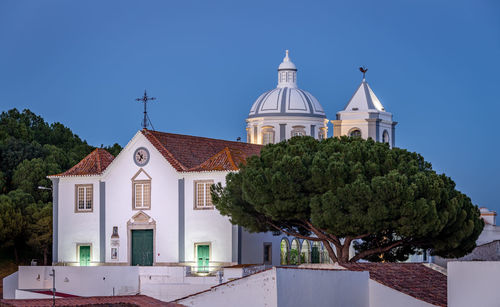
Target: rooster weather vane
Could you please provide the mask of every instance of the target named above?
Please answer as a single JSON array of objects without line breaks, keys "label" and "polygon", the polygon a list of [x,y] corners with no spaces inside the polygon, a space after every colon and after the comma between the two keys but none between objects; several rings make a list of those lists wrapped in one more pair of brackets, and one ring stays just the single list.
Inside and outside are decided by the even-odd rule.
[{"label": "rooster weather vane", "polygon": [[147,93],[145,89],[143,97],[135,99],[137,101],[144,103],[144,113],[143,111],[144,116],[142,124],[142,128],[145,129],[147,129],[148,123],[148,121],[152,128],[154,131],[154,128],[150,119],[148,115],[147,114],[147,102],[156,100],[156,98],[154,97],[149,97],[148,98]]},{"label": "rooster weather vane", "polygon": [[359,70],[363,73],[363,79],[365,79],[365,75],[368,70],[365,66],[361,66],[360,68],[359,66]]}]

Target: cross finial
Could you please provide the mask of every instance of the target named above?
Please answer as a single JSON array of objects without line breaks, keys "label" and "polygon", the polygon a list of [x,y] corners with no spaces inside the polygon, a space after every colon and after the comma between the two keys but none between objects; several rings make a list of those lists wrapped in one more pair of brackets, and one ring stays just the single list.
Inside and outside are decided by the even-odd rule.
[{"label": "cross finial", "polygon": [[[147,102],[150,101],[156,100],[156,98],[154,97],[149,97],[148,98],[147,93],[145,89],[143,97],[135,99],[137,101],[144,103],[144,113],[143,111],[144,116],[142,124],[142,128],[145,129],[147,129],[148,124],[148,120],[150,124],[151,122],[147,114]],[[151,125],[152,127],[152,124]]]},{"label": "cross finial", "polygon": [[365,75],[368,70],[365,66],[361,66],[360,68],[359,66],[359,70],[363,73],[363,82],[365,79]]}]

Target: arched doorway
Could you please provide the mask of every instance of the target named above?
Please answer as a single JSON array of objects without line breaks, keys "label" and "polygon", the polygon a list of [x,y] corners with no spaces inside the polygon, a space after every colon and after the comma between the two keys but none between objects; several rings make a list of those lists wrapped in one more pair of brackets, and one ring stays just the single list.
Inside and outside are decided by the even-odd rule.
[{"label": "arched doorway", "polygon": [[301,254],[300,263],[310,263],[311,261],[311,250],[310,243],[307,239],[303,240],[301,247]]},{"label": "arched doorway", "polygon": [[281,265],[285,265],[288,264],[289,245],[289,242],[287,238],[283,238],[281,241],[280,246],[280,263]]},{"label": "arched doorway", "polygon": [[296,238],[292,240],[289,257],[289,264],[296,265],[300,263],[299,254],[300,250],[300,244],[298,240]]},{"label": "arched doorway", "polygon": [[320,263],[321,257],[321,243],[317,241],[315,241],[312,246],[311,253],[311,263]]}]

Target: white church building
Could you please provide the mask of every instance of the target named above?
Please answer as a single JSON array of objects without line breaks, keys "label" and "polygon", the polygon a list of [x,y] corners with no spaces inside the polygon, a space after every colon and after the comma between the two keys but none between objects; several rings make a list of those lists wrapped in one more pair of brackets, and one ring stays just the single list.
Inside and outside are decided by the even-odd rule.
[{"label": "white church building", "polygon": [[[259,154],[262,145],[277,142],[301,135],[309,135],[319,139],[327,138],[329,121],[319,101],[310,93],[297,87],[297,69],[287,54],[279,66],[277,87],[260,95],[252,106],[246,122],[247,142],[237,142],[160,132],[144,129],[137,132],[116,158],[103,149],[96,149],[75,166],[63,173],[49,176],[53,184],[53,263],[63,265],[93,265],[168,266],[185,265],[196,267],[198,271],[208,271],[212,267],[239,264],[286,264],[290,262],[289,255],[294,249],[303,255],[302,261],[317,262],[317,253],[323,248],[310,242],[282,236],[275,236],[270,233],[252,234],[233,224],[213,207],[209,191],[212,184],[220,182],[224,184],[227,173],[238,171],[238,166],[250,156]],[[373,139],[395,145],[395,123],[364,79],[344,109],[338,113],[333,123],[333,136],[347,135]]]}]

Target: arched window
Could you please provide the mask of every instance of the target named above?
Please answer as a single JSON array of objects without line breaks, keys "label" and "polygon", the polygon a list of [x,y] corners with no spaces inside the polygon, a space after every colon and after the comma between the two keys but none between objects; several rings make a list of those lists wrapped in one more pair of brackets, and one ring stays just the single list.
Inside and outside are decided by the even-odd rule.
[{"label": "arched window", "polygon": [[264,126],[262,129],[262,143],[263,145],[272,144],[274,143],[274,138],[275,134],[274,129],[272,126]]},{"label": "arched window", "polygon": [[321,140],[326,139],[327,137],[327,132],[326,128],[322,127],[324,128],[320,128],[318,132],[318,139]]},{"label": "arched window", "polygon": [[303,126],[292,126],[291,136],[293,137],[296,136],[305,136],[306,134],[305,127]]},{"label": "arched window", "polygon": [[352,137],[361,137],[361,130],[357,128],[352,129],[349,133],[349,136]]},{"label": "arched window", "polygon": [[383,138],[382,138],[384,143],[389,143],[389,134],[387,130],[386,129],[383,133]]},{"label": "arched window", "polygon": [[320,255],[321,249],[321,243],[317,241],[315,241],[312,246],[311,253],[311,263],[320,263],[320,259],[321,259]]},{"label": "arched window", "polygon": [[290,264],[294,265],[299,264],[299,250],[300,244],[298,240],[297,239],[293,239],[292,242],[289,255],[289,264]]},{"label": "arched window", "polygon": [[301,252],[300,263],[310,263],[311,261],[311,254],[310,256],[311,251],[310,246],[310,242],[307,240],[303,240],[301,247]]},{"label": "arched window", "polygon": [[289,245],[288,239],[284,238],[281,240],[280,247],[280,263],[281,265],[285,265],[288,264]]},{"label": "arched window", "polygon": [[332,263],[332,261],[329,256],[328,251],[324,246],[325,245],[322,245],[321,250],[321,263]]},{"label": "arched window", "polygon": [[252,143],[251,132],[250,128],[248,128],[246,129],[247,135],[247,143]]}]

